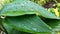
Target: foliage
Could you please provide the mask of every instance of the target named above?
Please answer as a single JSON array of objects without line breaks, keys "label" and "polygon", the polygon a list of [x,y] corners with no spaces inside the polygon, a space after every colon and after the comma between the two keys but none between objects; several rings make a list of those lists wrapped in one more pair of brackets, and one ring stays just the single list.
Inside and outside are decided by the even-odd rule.
[{"label": "foliage", "polygon": [[[59,9],[60,9],[60,6],[58,2],[55,1],[53,1],[56,2],[56,8],[52,8],[52,7],[51,8],[47,8],[47,9],[43,7],[42,6],[45,5],[46,3],[49,2],[48,0],[47,1],[46,0],[31,0],[31,1],[30,0],[9,0],[7,1],[7,0],[4,0],[2,3],[1,0],[0,0],[0,3],[1,5],[0,5],[0,30],[3,31],[3,33],[5,33],[5,34],[55,34],[60,31],[60,12],[59,12],[60,10]],[[33,1],[33,2],[32,2]],[[36,3],[35,2],[36,2]],[[43,3],[43,4],[42,4]],[[41,5],[41,6],[40,5]]]}]

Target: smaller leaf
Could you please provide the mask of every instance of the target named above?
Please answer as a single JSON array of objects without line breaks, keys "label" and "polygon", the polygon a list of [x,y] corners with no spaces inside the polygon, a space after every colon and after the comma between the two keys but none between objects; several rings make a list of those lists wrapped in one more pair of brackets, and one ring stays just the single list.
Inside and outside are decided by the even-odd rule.
[{"label": "smaller leaf", "polygon": [[19,30],[20,31],[32,33],[41,32],[51,32],[51,28],[43,22],[40,18],[35,15],[26,15],[24,16],[12,17],[6,17],[6,18],[4,22],[8,25],[9,25],[15,29]]}]

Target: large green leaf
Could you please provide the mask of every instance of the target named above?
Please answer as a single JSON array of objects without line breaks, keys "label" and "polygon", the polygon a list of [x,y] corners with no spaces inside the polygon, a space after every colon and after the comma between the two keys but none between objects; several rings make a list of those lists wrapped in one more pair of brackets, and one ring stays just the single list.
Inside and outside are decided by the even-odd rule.
[{"label": "large green leaf", "polygon": [[13,2],[9,4],[8,4],[2,9],[1,14],[5,16],[15,16],[27,14],[32,14],[37,13],[33,11],[36,11],[32,9],[27,7],[28,6],[22,3],[26,2],[26,0],[22,1],[23,0],[19,1]]},{"label": "large green leaf", "polygon": [[52,31],[50,27],[43,22],[40,18],[35,15],[26,15],[24,16],[12,17],[6,17],[6,18],[4,22],[6,23],[4,24],[7,24],[14,28],[15,29],[19,30],[20,31],[29,32],[30,33],[43,32],[51,32]]},{"label": "large green leaf", "polygon": [[2,9],[0,13],[2,14],[0,15],[9,16],[16,16],[28,14],[34,14],[38,13],[38,15],[42,15],[44,17],[49,18],[53,18],[57,19],[57,17],[53,14],[47,11],[47,10],[40,6],[35,3],[34,3],[30,1],[26,0],[22,1],[24,0],[19,0],[12,2],[4,6],[4,8]]}]

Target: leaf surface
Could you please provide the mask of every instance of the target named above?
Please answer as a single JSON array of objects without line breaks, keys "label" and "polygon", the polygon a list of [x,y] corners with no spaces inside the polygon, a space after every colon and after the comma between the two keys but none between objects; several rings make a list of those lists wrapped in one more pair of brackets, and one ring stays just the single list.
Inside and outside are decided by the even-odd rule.
[{"label": "leaf surface", "polygon": [[41,32],[51,32],[52,31],[50,27],[46,24],[38,17],[35,15],[27,15],[23,16],[13,17],[6,17],[5,22],[4,20],[5,24],[7,24],[14,28],[15,29],[19,30],[20,31],[32,33]]},{"label": "leaf surface", "polygon": [[16,0],[12,2],[4,6],[5,7],[1,10],[0,14],[1,12],[1,15],[6,16],[18,16],[28,14],[37,14],[47,18],[51,18],[56,19],[58,18],[53,14],[52,13],[47,11],[46,9],[41,6],[40,6],[37,4],[33,2],[26,0],[22,1],[24,0]]}]

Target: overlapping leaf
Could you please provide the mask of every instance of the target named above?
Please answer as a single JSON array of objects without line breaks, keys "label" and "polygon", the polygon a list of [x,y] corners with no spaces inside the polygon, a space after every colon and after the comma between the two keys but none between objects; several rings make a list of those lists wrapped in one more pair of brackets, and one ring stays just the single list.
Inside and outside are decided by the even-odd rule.
[{"label": "overlapping leaf", "polygon": [[16,0],[18,1],[15,0],[15,1],[4,6],[5,7],[1,10],[0,14],[1,12],[1,15],[8,16],[16,16],[28,14],[34,14],[38,13],[38,14],[43,16],[44,17],[49,18],[53,18],[57,19],[57,17],[53,14],[49,12],[42,7],[38,5],[37,4],[27,0],[22,1],[24,0]]},{"label": "overlapping leaf", "polygon": [[44,23],[40,18],[35,15],[28,15],[30,16],[26,15],[24,16],[12,17],[7,17],[4,22],[6,23],[4,24],[7,24],[14,28],[15,29],[19,30],[20,31],[29,32],[30,33],[43,32],[51,32],[51,28]]}]

